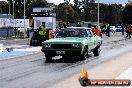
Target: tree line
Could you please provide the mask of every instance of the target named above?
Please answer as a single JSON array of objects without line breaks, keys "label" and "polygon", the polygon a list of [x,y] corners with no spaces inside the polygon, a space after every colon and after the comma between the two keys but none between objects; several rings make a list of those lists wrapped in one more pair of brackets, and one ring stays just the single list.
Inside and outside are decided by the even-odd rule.
[{"label": "tree line", "polygon": [[[93,22],[97,21],[98,17],[97,15],[98,13],[98,4],[94,1],[96,0],[74,0],[74,4],[72,4],[71,5],[70,0],[64,0],[64,2],[59,4],[60,5],[55,5],[55,7],[56,17],[58,21],[71,22],[88,21]],[[99,4],[100,12],[99,11],[100,18],[100,22],[103,23],[109,23],[113,25],[114,24],[118,24],[123,22],[124,23],[131,23],[132,10],[132,6],[131,4],[127,4],[125,7],[120,4],[107,4],[101,3]],[[7,0],[7,2],[1,1],[0,4],[0,14],[8,14],[9,12],[9,3],[11,8],[10,13],[13,14],[13,1],[14,1],[14,14],[15,18],[23,18],[24,10],[23,8],[24,4],[24,0],[12,0]],[[26,16],[27,18],[31,18],[30,15],[32,11],[32,7],[35,6],[44,6],[48,5],[48,2],[45,0],[25,0],[26,2]]]}]

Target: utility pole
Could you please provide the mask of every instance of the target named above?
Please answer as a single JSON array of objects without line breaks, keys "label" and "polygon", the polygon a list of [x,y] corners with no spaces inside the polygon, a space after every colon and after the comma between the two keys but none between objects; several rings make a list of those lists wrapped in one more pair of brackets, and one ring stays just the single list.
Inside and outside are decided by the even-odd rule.
[{"label": "utility pole", "polygon": [[98,1],[98,29],[99,27],[99,0]]},{"label": "utility pole", "polygon": [[[24,31],[26,29],[25,24],[25,0],[24,1]],[[25,33],[24,32],[24,34],[25,34]]]},{"label": "utility pole", "polygon": [[53,29],[53,21],[54,13],[54,9],[52,7],[52,31]]},{"label": "utility pole", "polygon": [[[15,26],[14,28],[16,21],[15,22],[14,11],[14,5],[15,1],[13,0],[13,23],[14,21],[13,28],[13,32],[15,32],[15,28],[14,30]],[[16,35],[15,36],[16,38]]]},{"label": "utility pole", "polygon": [[[9,13],[8,11],[9,22],[10,24],[10,0],[8,1],[9,7]],[[9,37],[9,29],[7,27],[7,37]]]},{"label": "utility pole", "polygon": [[8,4],[9,2],[9,21],[10,19],[10,0],[9,0]]},{"label": "utility pole", "polygon": [[13,1],[13,21],[14,19],[14,0]]}]

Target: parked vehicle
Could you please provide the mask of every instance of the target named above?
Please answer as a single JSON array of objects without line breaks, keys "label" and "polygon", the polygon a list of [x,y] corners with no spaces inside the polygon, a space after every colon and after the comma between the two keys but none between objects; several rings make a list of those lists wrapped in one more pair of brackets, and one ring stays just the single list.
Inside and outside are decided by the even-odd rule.
[{"label": "parked vehicle", "polygon": [[106,28],[102,27],[104,28],[101,28],[101,32],[104,33],[106,32]]},{"label": "parked vehicle", "polygon": [[79,57],[77,58],[82,60],[86,59],[88,57],[88,53],[93,52],[94,56],[99,56],[100,50],[100,45],[102,44],[102,40],[101,37],[95,35],[91,30],[91,29],[83,27],[67,27],[69,28],[64,28],[59,31],[56,35],[54,39],[47,40],[42,43],[42,47],[41,51],[44,52],[46,58],[46,62],[50,62],[52,61],[52,57],[60,55],[63,56],[64,59],[69,60],[73,60],[68,58]]},{"label": "parked vehicle", "polygon": [[118,26],[114,29],[116,29],[116,32],[122,32],[122,27],[120,26]]},{"label": "parked vehicle", "polygon": [[115,26],[110,26],[110,31],[113,33],[117,32],[116,31]]},{"label": "parked vehicle", "polygon": [[105,25],[101,25],[100,28],[101,32],[104,33],[106,32],[106,26]]}]

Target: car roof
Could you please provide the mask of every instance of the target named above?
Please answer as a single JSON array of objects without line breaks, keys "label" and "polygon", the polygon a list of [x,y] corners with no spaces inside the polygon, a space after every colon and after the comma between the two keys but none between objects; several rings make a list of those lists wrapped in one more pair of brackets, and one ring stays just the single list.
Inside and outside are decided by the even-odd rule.
[{"label": "car roof", "polygon": [[64,29],[86,29],[91,30],[91,28],[83,27],[68,27],[66,28],[61,28]]}]

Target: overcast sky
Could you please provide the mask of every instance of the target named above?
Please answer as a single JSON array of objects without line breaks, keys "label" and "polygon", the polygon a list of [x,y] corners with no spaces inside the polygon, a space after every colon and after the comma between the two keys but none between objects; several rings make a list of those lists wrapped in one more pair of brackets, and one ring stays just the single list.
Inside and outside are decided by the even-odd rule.
[{"label": "overcast sky", "polygon": [[[123,4],[123,5],[129,1],[127,0],[98,0],[102,3],[112,3]],[[61,3],[65,0],[46,0],[49,2],[57,4]],[[8,1],[6,0],[0,0],[1,1]],[[73,0],[71,0],[71,3],[73,3]]]}]

